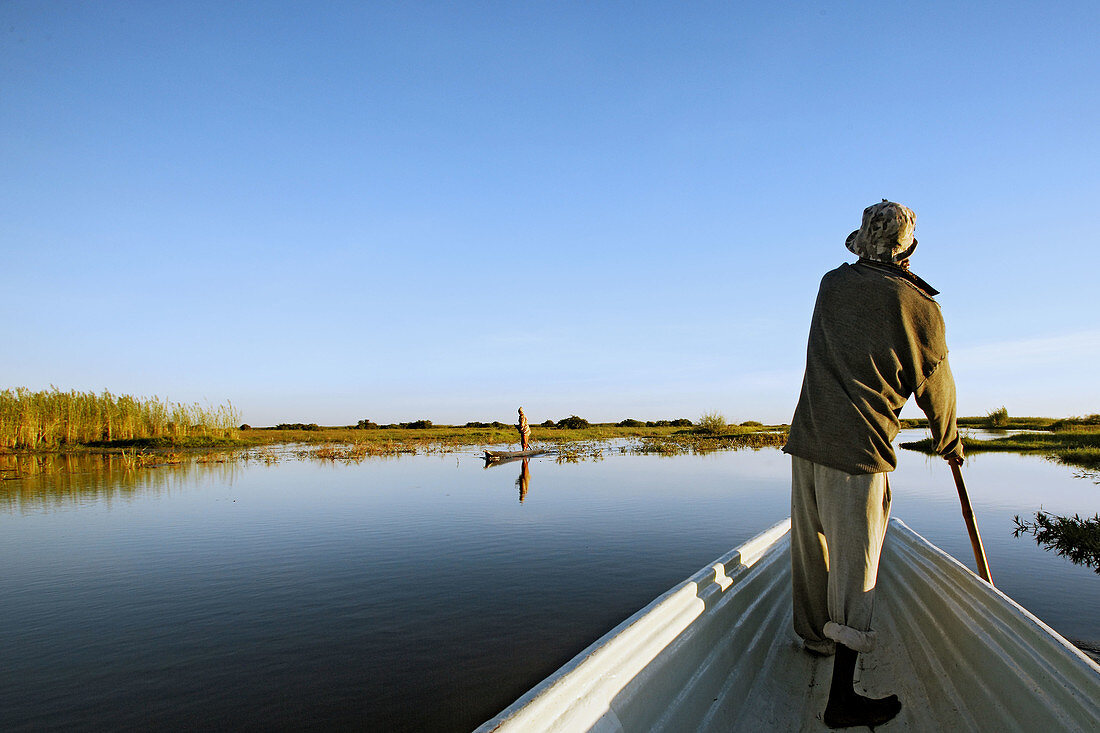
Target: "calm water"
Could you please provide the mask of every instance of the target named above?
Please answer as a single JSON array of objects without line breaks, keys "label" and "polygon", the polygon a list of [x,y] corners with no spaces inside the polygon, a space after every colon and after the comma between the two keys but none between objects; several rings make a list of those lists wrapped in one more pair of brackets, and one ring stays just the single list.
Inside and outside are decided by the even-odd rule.
[{"label": "calm water", "polygon": [[[520,462],[486,469],[473,454],[420,455],[347,465],[294,460],[167,467],[124,474],[95,471],[2,482],[0,488],[0,729],[360,728],[390,731],[467,731],[490,717],[639,607],[712,559],[789,514],[789,461],[777,449],[673,457],[612,455],[603,460],[558,465],[552,458],[532,460],[522,503]],[[1012,538],[1012,516],[1039,510],[1088,514],[1098,511],[1097,486],[1034,456],[977,455],[964,469],[997,585],[1067,637],[1100,642],[1100,575],[1039,549],[1032,539]],[[901,450],[899,470],[891,477],[895,515],[970,566],[974,565],[950,475],[944,462]]]}]

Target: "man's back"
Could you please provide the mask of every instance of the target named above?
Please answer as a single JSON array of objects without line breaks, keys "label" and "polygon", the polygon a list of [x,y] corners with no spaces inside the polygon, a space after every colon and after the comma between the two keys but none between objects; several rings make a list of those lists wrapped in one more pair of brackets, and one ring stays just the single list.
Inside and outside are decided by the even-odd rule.
[{"label": "man's back", "polygon": [[954,385],[946,359],[947,353],[943,320],[930,287],[899,268],[863,260],[853,265],[844,264],[826,274],[822,279],[809,335],[805,378],[785,452],[853,474],[893,471],[897,462],[891,444],[900,426],[898,415],[910,395],[917,393],[919,404],[943,430],[932,429],[942,451],[953,450],[958,441],[954,426]]}]

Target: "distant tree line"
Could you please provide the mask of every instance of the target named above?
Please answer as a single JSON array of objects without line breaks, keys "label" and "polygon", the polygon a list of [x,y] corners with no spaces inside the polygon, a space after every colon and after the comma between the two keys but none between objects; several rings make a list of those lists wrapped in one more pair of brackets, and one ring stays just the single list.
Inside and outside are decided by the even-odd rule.
[{"label": "distant tree line", "polygon": [[[433,427],[433,421],[425,419],[391,424],[379,424],[367,419],[361,419],[355,426],[347,426],[352,429],[425,429]],[[693,421],[684,418],[669,420],[644,421],[633,419],[626,419],[614,424],[619,427],[692,427]],[[580,429],[591,427],[591,422],[574,414],[556,421],[548,419],[538,425],[545,428]],[[468,421],[462,427],[471,428],[491,428],[500,429],[513,428],[513,424],[496,421]],[[317,429],[309,426],[299,429]],[[288,429],[297,425],[288,425]],[[439,425],[438,427],[450,427]]]},{"label": "distant tree line", "polygon": [[433,427],[432,421],[427,419],[420,419],[415,421],[380,425],[368,419],[358,420],[358,423],[354,426],[348,426],[354,429],[427,429]]},{"label": "distant tree line", "polygon": [[[435,425],[431,420],[423,419],[407,422],[380,424],[368,419],[361,419],[354,425],[343,426],[347,429],[366,430],[389,429],[426,429],[434,427],[452,427],[441,425]],[[614,423],[602,423],[606,425],[614,424],[619,427],[693,427],[693,421],[685,418],[643,421],[635,419],[627,419]],[[548,419],[538,425],[544,428],[571,429],[582,429],[590,427],[594,424],[578,415],[571,415],[556,421]],[[469,421],[463,425],[467,428],[490,428],[501,429],[514,428],[513,424],[496,421]],[[272,428],[282,430],[298,430],[315,431],[325,429],[314,423],[309,424],[299,423],[281,423]],[[742,425],[760,425],[749,420]],[[251,429],[250,426],[242,425],[241,430]]]},{"label": "distant tree line", "polygon": [[620,427],[690,427],[694,424],[688,419],[683,418],[672,420],[642,421],[634,419],[626,419],[621,421],[616,425]]}]

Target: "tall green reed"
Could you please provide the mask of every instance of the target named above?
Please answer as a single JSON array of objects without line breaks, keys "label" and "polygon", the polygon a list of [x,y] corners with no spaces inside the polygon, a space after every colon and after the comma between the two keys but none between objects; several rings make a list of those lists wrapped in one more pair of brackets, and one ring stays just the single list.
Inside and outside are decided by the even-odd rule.
[{"label": "tall green reed", "polygon": [[63,392],[55,387],[46,391],[34,391],[21,387],[0,391],[0,447],[11,449],[39,449],[104,441],[156,438],[180,438],[198,436],[235,437],[241,414],[231,403],[211,407],[163,401],[158,398],[136,398],[129,395],[115,395],[106,390],[99,394],[75,391]]}]

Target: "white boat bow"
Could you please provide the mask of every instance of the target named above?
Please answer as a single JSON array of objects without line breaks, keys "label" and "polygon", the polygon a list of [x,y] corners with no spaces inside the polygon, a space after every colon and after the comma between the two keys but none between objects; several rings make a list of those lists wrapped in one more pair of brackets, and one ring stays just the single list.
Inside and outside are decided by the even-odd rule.
[{"label": "white boat bow", "polygon": [[[791,731],[820,730],[833,662],[804,653],[792,628],[788,518],[739,547],[659,597],[604,636],[475,732],[507,732]],[[874,622],[880,644],[873,653],[861,655],[856,684],[873,697],[897,692],[904,705],[898,717],[875,730],[1100,731],[1100,666],[1010,598],[978,578],[963,565],[894,518],[888,531],[880,570]]]}]

